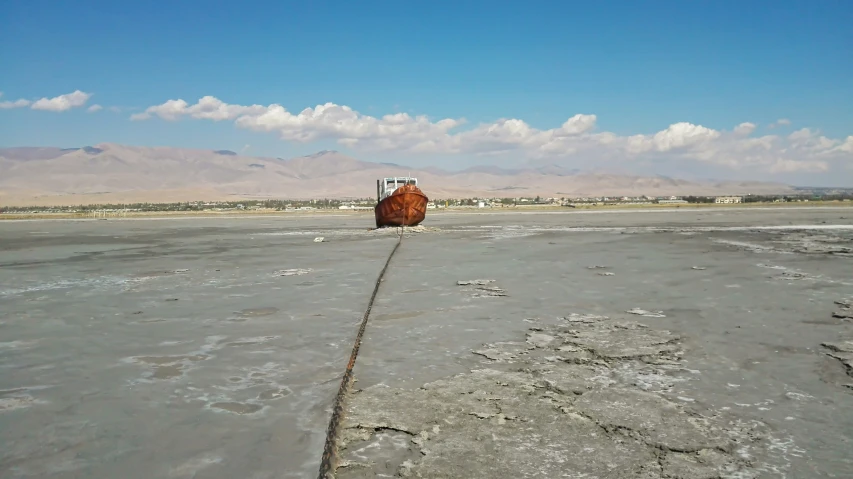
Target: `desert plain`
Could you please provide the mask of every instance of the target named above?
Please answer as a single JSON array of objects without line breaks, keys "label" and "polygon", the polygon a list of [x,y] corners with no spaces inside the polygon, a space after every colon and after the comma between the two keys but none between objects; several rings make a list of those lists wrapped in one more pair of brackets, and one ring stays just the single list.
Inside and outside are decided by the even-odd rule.
[{"label": "desert plain", "polygon": [[[356,382],[348,403],[338,477],[591,478],[853,478],[853,208],[802,207],[428,215],[422,226],[407,230],[379,290],[355,370]],[[372,230],[371,215],[247,218],[155,218],[94,220],[6,221],[0,223],[0,478],[316,478],[332,403],[373,284],[397,238],[397,230]]]}]

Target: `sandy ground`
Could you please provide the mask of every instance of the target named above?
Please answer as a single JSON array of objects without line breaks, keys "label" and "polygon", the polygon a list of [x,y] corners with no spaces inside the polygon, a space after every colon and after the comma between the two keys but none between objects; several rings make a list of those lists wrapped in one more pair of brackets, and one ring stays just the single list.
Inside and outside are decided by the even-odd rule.
[{"label": "sandy ground", "polygon": [[[435,215],[404,240],[380,290],[356,368],[357,390],[350,398],[339,477],[517,477],[652,478],[853,477],[853,323],[849,298],[853,297],[853,211],[809,208],[785,211],[764,209],[543,214]],[[249,219],[24,221],[0,223],[0,477],[125,478],[315,478],[331,404],[373,282],[396,239],[392,231],[372,232],[363,217]]]}]

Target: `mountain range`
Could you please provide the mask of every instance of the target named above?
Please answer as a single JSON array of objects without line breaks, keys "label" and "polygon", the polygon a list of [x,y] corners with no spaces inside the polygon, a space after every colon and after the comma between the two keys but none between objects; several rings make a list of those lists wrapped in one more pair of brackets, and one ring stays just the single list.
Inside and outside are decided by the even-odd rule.
[{"label": "mountain range", "polygon": [[433,167],[411,168],[391,163],[361,161],[335,151],[322,151],[311,155],[289,159],[245,156],[229,150],[208,150],[165,147],[144,147],[105,143],[80,148],[34,147],[0,148],[0,205],[64,205],[130,202],[162,202],[208,200],[274,198],[286,199],[363,198],[376,196],[376,179],[389,176],[417,176],[420,186],[430,198],[505,197],[529,196],[564,197],[611,195],[657,195],[780,194],[794,192],[793,187],[779,183],[716,181],[691,181],[661,176],[641,176],[565,169],[555,164],[536,168],[505,169],[495,166],[477,166],[460,171],[448,171]]}]

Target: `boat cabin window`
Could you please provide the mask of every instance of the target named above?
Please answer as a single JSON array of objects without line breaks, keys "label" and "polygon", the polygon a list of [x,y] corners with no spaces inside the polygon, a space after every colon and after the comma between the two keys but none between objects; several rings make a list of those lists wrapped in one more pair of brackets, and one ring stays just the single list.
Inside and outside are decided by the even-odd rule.
[{"label": "boat cabin window", "polygon": [[388,178],[384,178],[378,192],[379,200],[390,195],[398,188],[405,185],[410,185],[417,186],[417,178],[405,177],[392,177]]},{"label": "boat cabin window", "polygon": [[406,184],[411,185],[417,185],[417,179],[413,178],[385,178],[386,188],[395,188]]}]

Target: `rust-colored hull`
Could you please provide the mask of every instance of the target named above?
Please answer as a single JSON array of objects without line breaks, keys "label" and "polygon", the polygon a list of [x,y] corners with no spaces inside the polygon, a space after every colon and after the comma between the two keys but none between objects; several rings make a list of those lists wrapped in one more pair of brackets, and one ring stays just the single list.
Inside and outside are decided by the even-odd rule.
[{"label": "rust-colored hull", "polygon": [[429,199],[416,185],[403,185],[395,190],[391,195],[385,198],[376,205],[375,212],[376,228],[388,226],[416,226],[424,220]]}]

